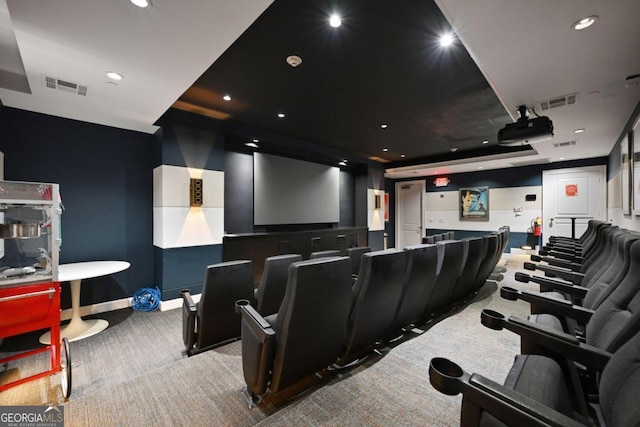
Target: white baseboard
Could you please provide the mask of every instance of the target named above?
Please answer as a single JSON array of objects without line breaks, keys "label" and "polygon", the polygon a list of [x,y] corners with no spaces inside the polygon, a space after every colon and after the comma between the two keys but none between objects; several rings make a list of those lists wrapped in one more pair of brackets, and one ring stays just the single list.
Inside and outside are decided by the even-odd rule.
[{"label": "white baseboard", "polygon": [[[174,299],[165,301],[161,301],[160,307],[160,311],[165,311],[174,309],[179,308],[182,306],[183,300],[182,298],[178,298]],[[200,301],[201,294],[192,295],[193,299],[196,303]]]},{"label": "white baseboard", "polygon": [[[80,307],[80,316],[83,317],[92,314],[97,314],[131,307],[132,301],[132,297],[109,301],[87,306]],[[163,311],[179,308],[182,306],[182,298],[177,298],[166,301],[161,301],[159,309]],[[66,309],[61,311],[61,320],[67,320],[71,319],[72,312],[71,309]],[[199,302],[201,295],[202,294],[191,295],[195,303]]]},{"label": "white baseboard", "polygon": [[[130,307],[132,302],[132,298],[130,297],[128,298],[124,298],[122,299],[109,301],[87,306],[80,307],[80,316],[86,316],[92,314],[96,314]],[[61,311],[61,319],[66,320],[71,319],[72,309],[66,309]]]}]

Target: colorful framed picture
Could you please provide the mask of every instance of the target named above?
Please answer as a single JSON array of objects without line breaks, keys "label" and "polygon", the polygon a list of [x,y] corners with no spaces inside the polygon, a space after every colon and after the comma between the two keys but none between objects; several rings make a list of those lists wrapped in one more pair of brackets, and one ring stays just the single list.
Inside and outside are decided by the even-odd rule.
[{"label": "colorful framed picture", "polygon": [[459,219],[462,221],[489,221],[489,187],[469,187],[459,189],[459,200],[460,204],[459,213]]}]

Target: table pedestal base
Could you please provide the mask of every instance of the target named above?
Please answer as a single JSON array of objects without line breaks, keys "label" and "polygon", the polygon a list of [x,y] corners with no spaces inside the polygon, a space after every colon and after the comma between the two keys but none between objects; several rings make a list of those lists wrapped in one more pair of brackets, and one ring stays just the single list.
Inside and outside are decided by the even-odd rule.
[{"label": "table pedestal base", "polygon": [[[67,338],[69,342],[73,342],[79,340],[92,336],[106,329],[109,325],[108,320],[98,319],[83,320],[80,318],[73,319],[69,324],[62,328],[60,332],[60,338]],[[47,332],[40,337],[39,341],[43,344],[50,344],[50,332]]]}]

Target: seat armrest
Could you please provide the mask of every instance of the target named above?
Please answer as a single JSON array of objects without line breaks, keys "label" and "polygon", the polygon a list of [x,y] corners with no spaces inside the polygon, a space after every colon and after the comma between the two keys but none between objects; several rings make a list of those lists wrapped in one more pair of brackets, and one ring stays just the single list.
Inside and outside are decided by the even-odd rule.
[{"label": "seat armrest", "polygon": [[258,397],[266,391],[270,377],[275,349],[275,332],[267,321],[245,300],[236,301],[236,312],[242,316],[241,323],[242,360],[243,372],[247,388],[247,392],[254,398]]},{"label": "seat armrest", "polygon": [[565,293],[577,298],[583,299],[588,291],[588,288],[545,277],[537,276],[532,276],[519,272],[515,272],[515,280],[520,282],[527,283],[530,281],[539,284],[541,292],[552,290]]},{"label": "seat armrest", "polygon": [[183,299],[182,321],[183,331],[183,340],[187,354],[192,355],[190,353],[194,346],[197,338],[196,324],[197,310],[197,304],[194,302],[189,290],[182,290],[180,293]]},{"label": "seat armrest", "polygon": [[555,315],[559,317],[567,317],[576,320],[578,323],[587,324],[594,312],[593,310],[572,304],[572,302],[565,300],[561,300],[547,296],[543,294],[534,292],[517,290],[509,287],[501,287],[500,294],[504,299],[513,300],[522,300],[530,303],[532,314],[546,313]]},{"label": "seat armrest", "polygon": [[507,318],[500,313],[486,309],[481,313],[481,321],[484,326],[497,330],[506,329],[521,336],[521,340],[531,346],[548,350],[549,354],[556,354],[582,364],[588,369],[601,372],[611,358],[611,353],[583,343],[575,336],[514,316]]},{"label": "seat armrest", "polygon": [[542,265],[529,262],[525,262],[523,267],[527,270],[531,271],[538,270],[543,272],[547,274],[561,278],[570,282],[577,285],[581,284],[584,278],[584,274],[580,272],[561,267],[557,267],[546,265]]},{"label": "seat armrest", "polygon": [[433,358],[430,363],[429,372],[430,382],[436,390],[448,395],[456,395],[462,392],[463,396],[460,425],[479,425],[482,412],[488,412],[507,425],[532,426],[578,427],[584,425],[528,397],[477,374],[469,374],[463,370],[455,363],[443,358]]},{"label": "seat armrest", "polygon": [[562,268],[572,271],[578,271],[582,268],[582,264],[572,263],[572,262],[551,257],[542,257],[538,255],[531,255],[531,261],[538,262],[543,261],[547,263],[551,266]]}]

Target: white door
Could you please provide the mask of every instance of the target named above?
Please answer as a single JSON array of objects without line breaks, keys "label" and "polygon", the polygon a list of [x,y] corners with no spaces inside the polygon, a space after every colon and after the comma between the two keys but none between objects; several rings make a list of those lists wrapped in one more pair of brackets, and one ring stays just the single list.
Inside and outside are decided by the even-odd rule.
[{"label": "white door", "polygon": [[575,222],[575,238],[583,234],[587,227],[588,221],[593,219],[606,221],[606,170],[604,165],[586,167],[543,171],[542,191],[543,221],[543,236],[545,245],[549,237],[554,235],[572,237],[572,223]]},{"label": "white door", "polygon": [[420,244],[423,236],[423,226],[425,186],[425,181],[413,181],[409,182],[400,182],[396,183],[396,210],[397,214],[396,229],[396,248],[401,248],[412,245]]}]

